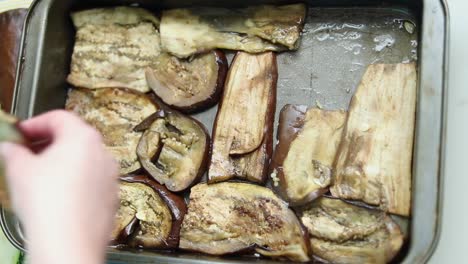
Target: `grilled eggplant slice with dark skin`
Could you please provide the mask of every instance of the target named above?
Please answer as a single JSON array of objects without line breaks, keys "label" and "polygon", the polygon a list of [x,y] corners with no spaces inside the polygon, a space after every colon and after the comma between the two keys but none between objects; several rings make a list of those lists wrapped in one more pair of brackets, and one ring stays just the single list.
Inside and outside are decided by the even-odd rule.
[{"label": "grilled eggplant slice with dark skin", "polygon": [[239,252],[251,247],[260,254],[274,258],[302,262],[310,261],[307,233],[293,211],[288,208],[288,204],[276,196],[270,189],[256,185],[245,183],[225,182],[214,184],[200,184],[193,187],[191,191],[188,212],[184,219],[181,230],[180,248],[185,250],[194,251],[215,255],[221,255]]},{"label": "grilled eggplant slice with dark skin", "polygon": [[145,9],[133,7],[117,7],[113,8],[102,8],[80,11],[72,14],[72,18],[76,31],[75,44],[71,64],[71,71],[66,81],[77,87],[93,89],[110,88],[126,88],[142,92],[150,91],[145,76],[145,69],[154,67],[154,62],[161,53],[160,42],[160,35],[158,31],[159,19],[153,14]]},{"label": "grilled eggplant slice with dark skin", "polygon": [[301,219],[303,223],[307,228],[310,235],[312,250],[316,256],[332,263],[348,263],[352,264],[369,263],[388,263],[397,255],[404,242],[404,237],[398,225],[384,212],[356,206],[337,199],[324,197],[314,201],[310,206],[303,208]]},{"label": "grilled eggplant slice with dark skin", "polygon": [[213,131],[213,145],[211,161],[208,175],[210,183],[228,180],[235,177],[261,183],[265,181],[268,170],[268,165],[272,152],[273,126],[276,102],[277,67],[275,54],[271,52],[256,54],[251,54],[239,52],[234,59],[228,74],[222,101],[218,111]]},{"label": "grilled eggplant slice with dark skin", "polygon": [[186,206],[184,200],[180,197],[172,193],[165,188],[146,176],[141,175],[137,176],[128,176],[121,179],[120,192],[120,206],[116,218],[116,224],[113,233],[113,243],[121,246],[126,245],[135,248],[158,249],[174,249],[178,247],[179,243],[180,228],[186,211]]},{"label": "grilled eggplant slice with dark skin", "polygon": [[170,190],[176,192],[182,191],[190,187],[199,180],[206,170],[210,145],[210,140],[207,132],[204,126],[197,121],[174,111],[166,110],[157,112],[142,123],[136,130],[146,129],[137,147],[137,154],[143,167],[157,182],[164,185]]},{"label": "grilled eggplant slice with dark skin", "polygon": [[106,147],[113,155],[120,165],[120,173],[123,175],[133,172],[141,168],[136,152],[138,144],[143,133],[132,131],[135,127],[148,117],[156,112],[159,108],[147,95],[126,89],[108,88],[95,90],[83,89],[70,89],[65,109],[75,112],[102,134]]},{"label": "grilled eggplant slice with dark skin", "polygon": [[309,110],[304,106],[286,105],[281,111],[278,135],[278,144],[274,154],[271,169],[272,173],[273,185],[279,192],[284,199],[294,206],[303,205],[319,197],[328,190],[332,177],[332,166],[341,140],[346,114],[344,111],[333,111],[317,109],[313,108]]},{"label": "grilled eggplant slice with dark skin", "polygon": [[369,66],[351,102],[343,139],[336,162],[334,184],[331,189],[333,196],[345,199],[358,200],[371,205],[375,205],[390,213],[406,216],[410,216],[413,143],[416,112],[417,80],[417,72],[415,63],[408,64],[375,64]]},{"label": "grilled eggplant slice with dark skin", "polygon": [[250,7],[243,9],[206,8],[176,9],[163,11],[161,23],[161,42],[163,50],[181,58],[185,58],[195,54],[218,48],[245,51],[251,53],[258,53],[268,51],[294,50],[298,48],[300,35],[303,28],[306,14],[306,6],[302,4],[271,6],[267,5]]},{"label": "grilled eggplant slice with dark skin", "polygon": [[185,113],[199,112],[213,106],[219,102],[223,89],[228,66],[227,60],[223,52],[219,51],[213,51],[203,54],[201,54],[190,60],[183,60],[165,53],[160,55],[155,61],[155,67],[146,69],[146,77],[149,85],[156,95],[166,104],[173,108]]}]

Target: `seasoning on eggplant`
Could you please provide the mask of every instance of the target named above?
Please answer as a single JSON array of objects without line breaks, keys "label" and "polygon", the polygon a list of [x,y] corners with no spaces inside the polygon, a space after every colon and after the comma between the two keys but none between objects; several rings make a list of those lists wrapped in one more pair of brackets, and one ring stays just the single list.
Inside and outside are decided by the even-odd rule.
[{"label": "seasoning on eggplant", "polygon": [[120,206],[116,218],[116,222],[113,234],[113,239],[119,244],[126,244],[131,247],[153,249],[173,249],[178,247],[179,241],[180,228],[184,216],[186,212],[186,206],[183,199],[169,192],[167,189],[145,176],[129,176],[122,179],[120,186]]},{"label": "seasoning on eggplant", "polygon": [[200,184],[192,188],[189,203],[188,212],[184,219],[181,230],[180,248],[214,255],[221,255],[239,252],[251,248],[260,254],[274,258],[285,259],[292,261],[305,262],[310,260],[307,234],[293,211],[288,208],[288,204],[277,197],[270,189],[256,185],[245,183],[226,182],[214,184]]},{"label": "seasoning on eggplant", "polygon": [[119,7],[115,8],[102,8],[77,12],[71,15],[76,29],[76,37],[71,66],[71,72],[67,79],[69,83],[77,87],[94,89],[103,88],[126,88],[143,92],[151,91],[146,81],[145,72],[147,67],[153,68],[154,62],[160,53],[160,36],[158,31],[159,19],[148,11],[140,8],[128,7]]},{"label": "seasoning on eggplant", "polygon": [[348,119],[344,133],[343,141],[337,158],[334,185],[331,189],[333,195],[344,199],[361,200],[367,204],[378,205],[384,210],[391,213],[406,216],[410,216],[411,188],[411,168],[414,132],[417,82],[416,65],[412,64],[378,64],[369,66],[351,102]]},{"label": "seasoning on eggplant", "polygon": [[295,206],[305,204],[317,198],[328,190],[332,176],[332,166],[341,140],[343,128],[346,116],[345,111],[330,111],[313,108],[307,111],[307,106],[286,105],[281,112],[278,134],[278,144],[273,158],[272,167],[273,186],[278,189],[282,197],[291,204]]},{"label": "seasoning on eggplant", "polygon": [[202,124],[191,118],[175,112],[165,111],[160,111],[147,119],[142,123],[150,123],[149,127],[142,136],[137,148],[137,154],[142,165],[146,170],[155,180],[164,185],[170,190],[176,192],[182,191],[188,188],[198,181],[206,170],[210,145],[210,140],[205,128]]},{"label": "seasoning on eggplant", "polygon": [[272,150],[273,126],[276,103],[276,96],[277,72],[276,55],[272,52],[257,54],[251,54],[239,52],[234,59],[229,71],[221,104],[218,111],[213,131],[213,148],[208,177],[210,183],[222,181],[235,177],[261,183],[265,181]]},{"label": "seasoning on eggplant", "polygon": [[399,251],[403,243],[404,239],[403,235],[399,227],[391,218],[381,211],[368,209],[349,204],[340,200],[323,197],[317,200],[302,212],[301,220],[308,230],[310,235],[312,250],[314,254],[320,258],[333,263],[347,263],[351,264],[372,263],[387,263],[391,261]]},{"label": "seasoning on eggplant", "polygon": [[218,103],[221,97],[228,66],[226,58],[223,52],[219,51],[214,51],[199,55],[191,60],[183,60],[165,53],[160,55],[155,61],[155,67],[147,69],[146,74],[147,80],[149,85],[156,95],[165,103],[175,109],[188,113],[197,112],[208,108]]},{"label": "seasoning on eggplant", "polygon": [[137,146],[143,133],[133,131],[134,127],[141,123],[145,119],[157,111],[158,107],[149,97],[144,94],[125,89],[110,88],[93,90],[85,89],[73,89],[69,91],[65,109],[75,112],[91,125],[100,131],[103,136],[104,142],[107,148],[113,155],[120,165],[120,173],[123,175],[133,172],[141,168],[136,152]]},{"label": "seasoning on eggplant", "polygon": [[185,58],[195,54],[218,48],[245,51],[251,53],[257,53],[267,51],[293,50],[298,48],[300,35],[303,28],[306,14],[306,6],[302,4],[292,4],[294,5],[274,6],[267,5],[250,7],[243,9],[206,8],[175,9],[163,11],[160,28],[161,32],[161,42],[163,50],[181,58]]}]

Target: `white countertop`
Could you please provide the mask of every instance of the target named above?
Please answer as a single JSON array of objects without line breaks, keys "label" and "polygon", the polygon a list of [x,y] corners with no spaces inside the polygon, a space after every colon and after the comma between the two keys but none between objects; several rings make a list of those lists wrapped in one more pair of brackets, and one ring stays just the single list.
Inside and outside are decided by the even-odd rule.
[{"label": "white countertop", "polygon": [[450,20],[449,78],[448,93],[448,119],[446,139],[445,177],[444,184],[441,226],[441,234],[439,243],[429,263],[434,264],[445,263],[449,264],[468,263],[468,244],[465,240],[468,236],[468,172],[465,166],[468,162],[468,66],[464,63],[468,63],[468,17],[467,13],[468,7],[468,0],[447,0],[449,6]]}]

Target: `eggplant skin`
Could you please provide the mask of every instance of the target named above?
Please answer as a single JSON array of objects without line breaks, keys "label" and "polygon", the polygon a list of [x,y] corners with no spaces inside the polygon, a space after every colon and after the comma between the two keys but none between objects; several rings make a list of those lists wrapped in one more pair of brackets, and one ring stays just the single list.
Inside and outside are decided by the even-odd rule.
[{"label": "eggplant skin", "polygon": [[[182,223],[184,217],[187,212],[187,207],[184,200],[177,195],[172,193],[163,186],[159,184],[145,175],[133,175],[131,176],[122,177],[121,181],[129,183],[137,183],[144,184],[152,188],[166,204],[170,211],[172,218],[171,230],[168,236],[164,241],[165,242],[157,247],[159,249],[174,249],[178,248],[179,244],[180,236],[180,230]],[[134,242],[132,243],[131,239],[135,236],[135,232],[132,234],[127,234],[128,237],[130,237],[130,241],[127,241],[131,247],[147,248],[145,245]],[[131,227],[134,229],[136,227]]]},{"label": "eggplant skin", "polygon": [[210,144],[210,138],[206,129],[200,122],[190,117],[173,110],[161,110],[149,117],[134,129],[138,131],[146,130],[145,131],[137,147],[137,154],[143,167],[157,182],[166,186],[170,191],[177,192],[184,191],[198,182],[206,171],[209,158]]},{"label": "eggplant skin", "polygon": [[[155,69],[161,68],[161,62],[154,69],[148,68],[146,72],[146,77],[149,85],[153,90],[158,99],[162,101],[173,109],[177,110],[185,114],[191,114],[200,112],[210,108],[217,104],[220,100],[224,89],[224,84],[228,69],[228,62],[224,52],[218,50],[214,50],[204,54],[197,55],[194,60],[190,60],[189,62],[184,62],[168,54],[163,54],[158,58],[164,58],[169,57],[170,60],[175,60],[176,67],[183,68],[183,71],[191,71],[184,68],[189,68],[192,63],[200,57],[205,56],[213,56],[215,64],[217,68],[215,72],[211,73],[216,75],[216,78],[213,83],[208,82],[211,80],[204,79],[202,74],[198,72],[195,81],[191,81],[186,83],[188,79],[185,75],[172,77],[181,79],[180,81],[163,79],[167,73],[168,62],[163,65],[164,69],[160,70],[158,74]],[[188,85],[190,86],[198,84],[200,89],[199,93],[205,92],[201,89],[207,89],[212,92],[207,93],[204,97],[200,97],[196,93],[189,97],[177,94],[177,89],[188,88],[186,87],[176,87],[177,82],[181,86]],[[167,91],[171,89],[171,93],[159,94],[156,87],[160,87],[164,85],[163,89]],[[194,70],[197,71],[206,71],[203,73],[209,75],[209,71],[199,67]],[[188,67],[180,66],[185,63],[190,65]],[[163,85],[162,80],[166,81],[168,83]],[[183,74],[180,72],[176,71],[175,74]],[[159,77],[159,73],[164,76]]]},{"label": "eggplant skin", "polygon": [[138,125],[149,116],[159,110],[159,106],[145,94],[128,89],[108,88],[93,90],[76,88],[78,89],[70,89],[66,103],[65,109],[73,112],[77,114],[102,134],[104,141],[106,147],[120,164],[120,174],[125,175],[136,171],[141,168],[136,152],[138,143],[143,133],[134,131],[134,127]]},{"label": "eggplant skin", "polygon": [[404,236],[399,227],[385,212],[357,206],[335,198],[322,197],[311,204],[302,208],[300,213],[302,221],[309,231],[312,249],[316,256],[332,263],[348,263],[352,264],[371,263],[388,263],[399,253],[404,241]]},{"label": "eggplant skin", "polygon": [[236,182],[225,182],[213,184],[200,184],[192,187],[188,212],[184,219],[181,231],[180,249],[200,252],[215,255],[223,255],[235,253],[247,250],[253,247],[255,251],[263,255],[277,259],[283,259],[292,261],[305,262],[310,260],[307,233],[293,211],[289,209],[287,204],[276,196],[270,189],[253,184]]}]

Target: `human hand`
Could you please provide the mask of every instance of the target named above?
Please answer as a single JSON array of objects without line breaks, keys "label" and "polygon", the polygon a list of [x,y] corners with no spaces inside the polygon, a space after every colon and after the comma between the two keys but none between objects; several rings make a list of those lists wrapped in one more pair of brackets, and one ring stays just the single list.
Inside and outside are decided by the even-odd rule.
[{"label": "human hand", "polygon": [[13,205],[25,228],[32,263],[103,263],[105,255],[105,250],[109,239],[115,212],[118,204],[118,169],[116,163],[103,147],[102,139],[98,132],[73,114],[62,111],[53,111],[21,123],[19,127],[30,141],[45,140],[51,143],[36,153],[22,146],[4,143],[0,145],[0,152],[6,165],[6,173]]}]

